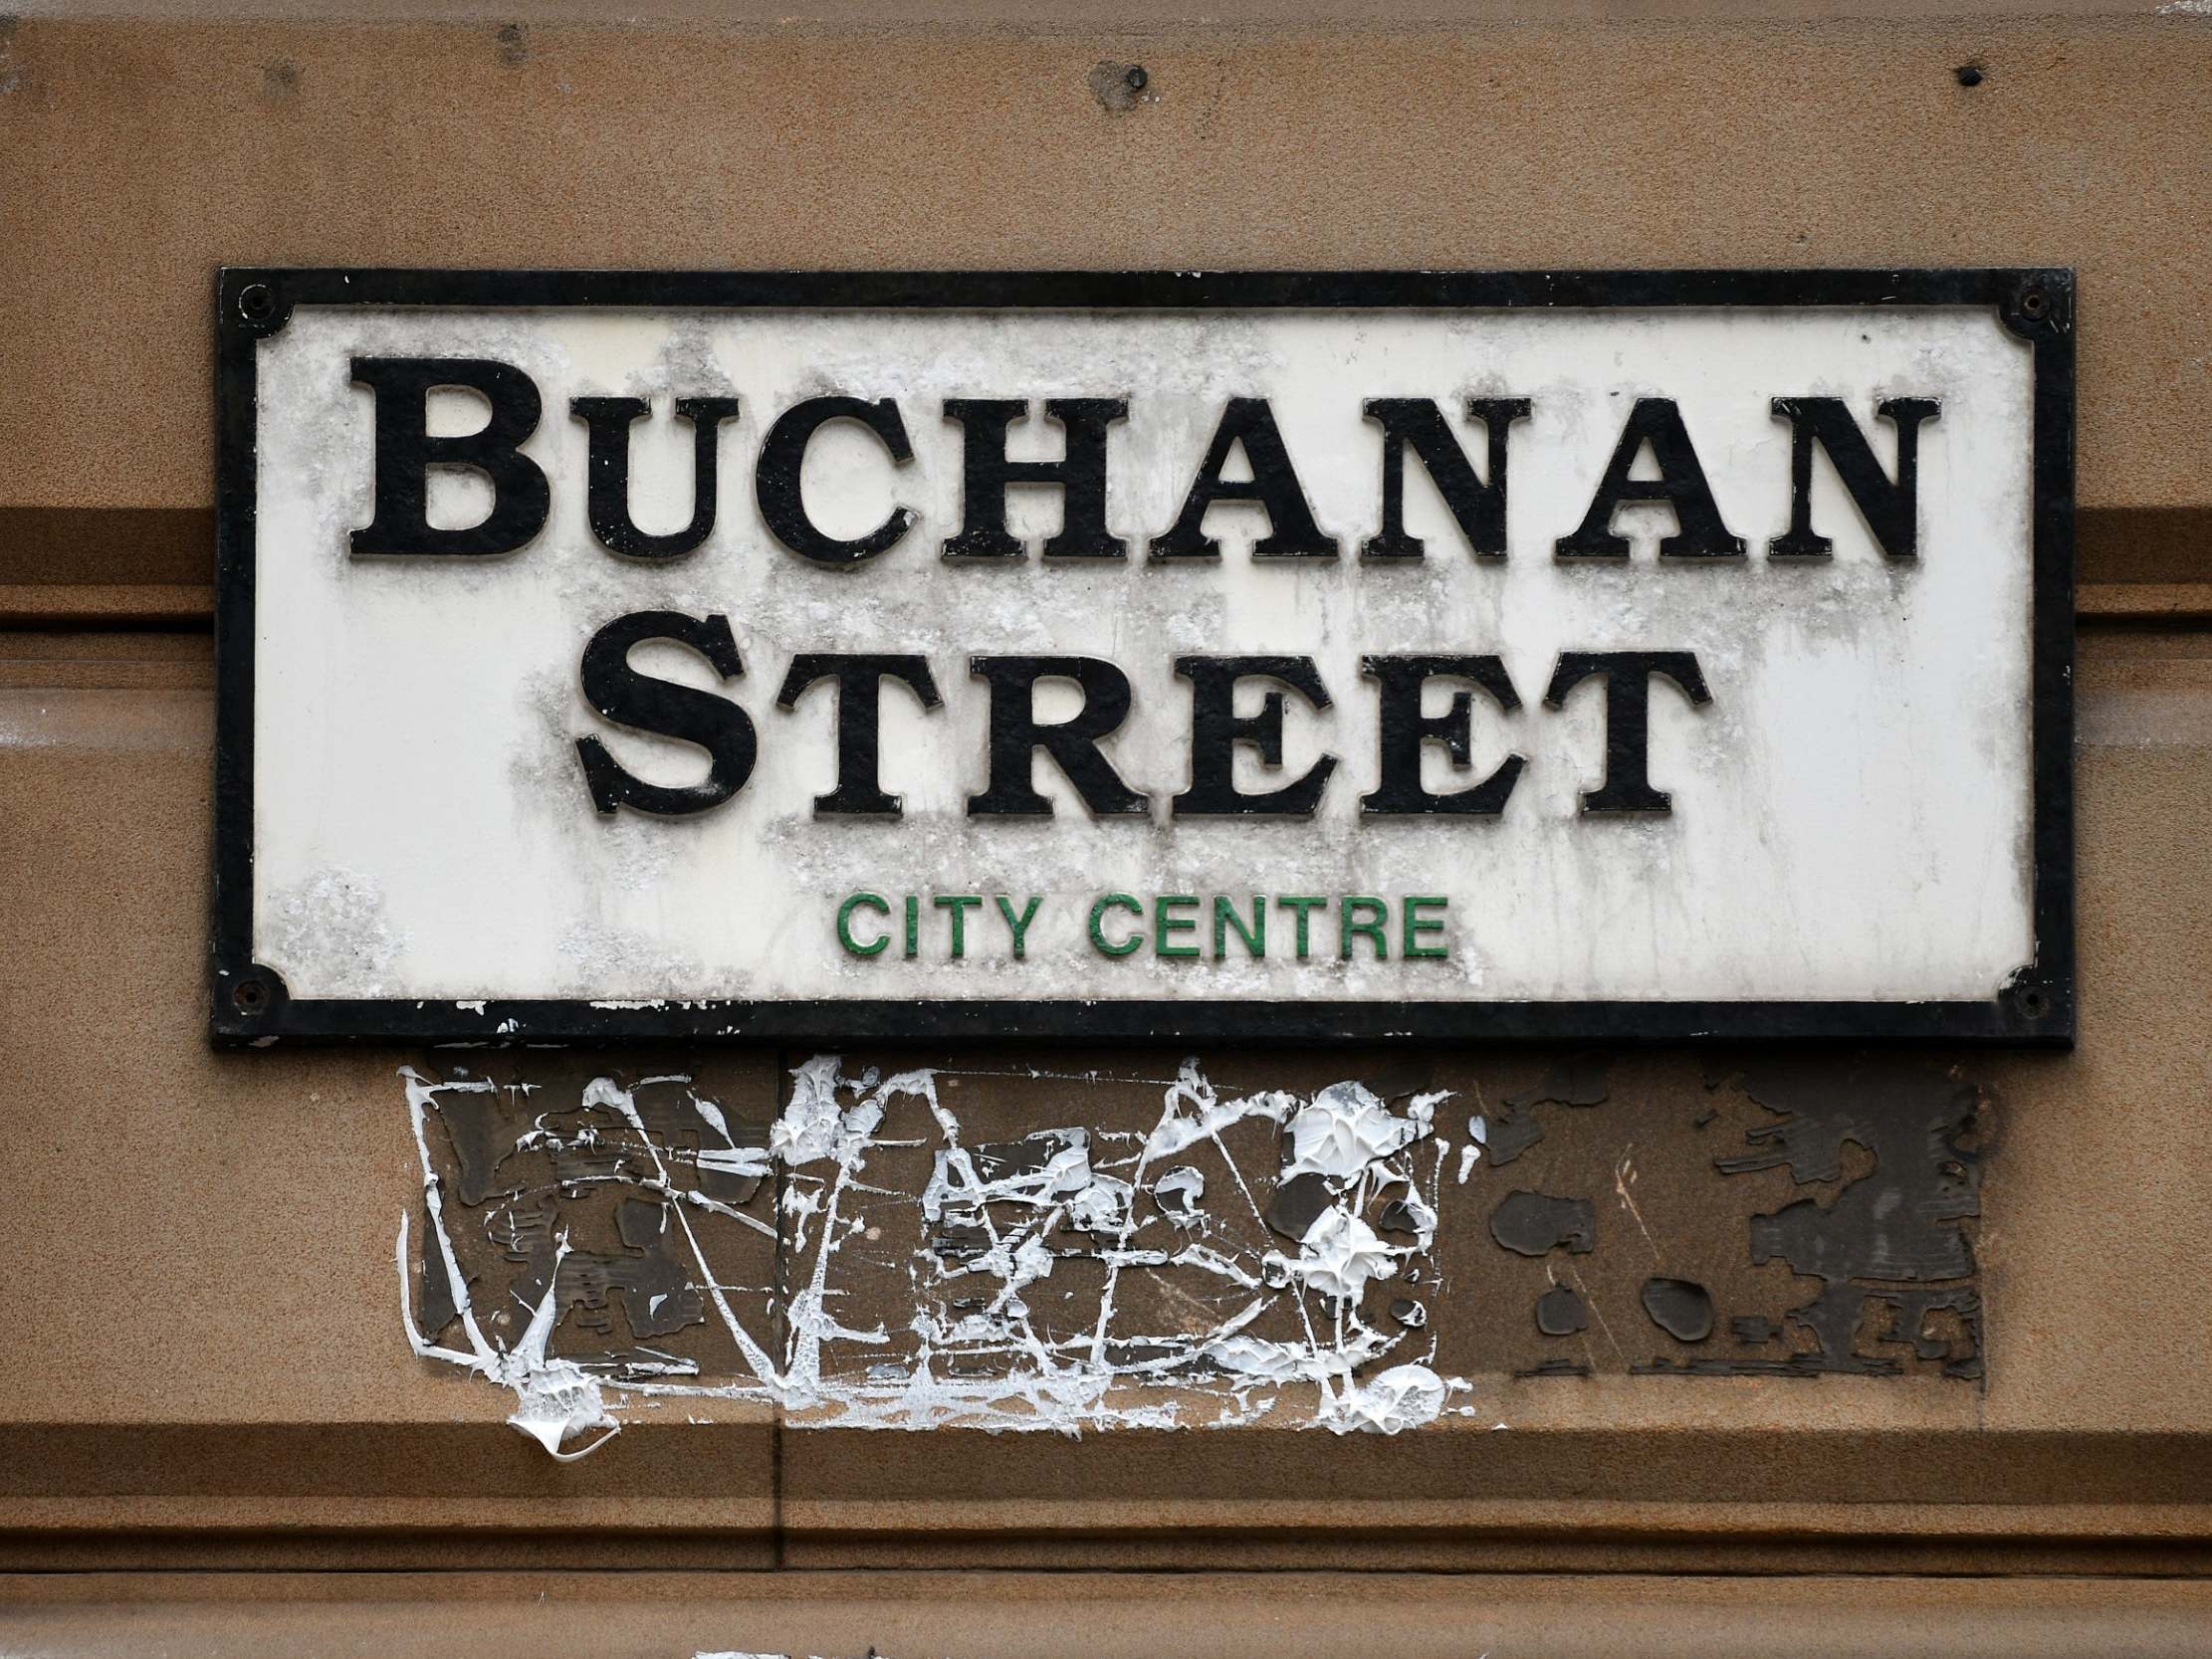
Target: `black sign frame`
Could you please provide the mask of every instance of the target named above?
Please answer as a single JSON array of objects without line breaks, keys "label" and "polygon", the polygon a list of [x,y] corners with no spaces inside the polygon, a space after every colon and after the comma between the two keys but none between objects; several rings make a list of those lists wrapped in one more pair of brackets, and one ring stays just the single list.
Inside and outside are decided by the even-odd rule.
[{"label": "black sign frame", "polygon": [[[808,1043],[1030,1040],[1295,1043],[1400,1041],[1943,1041],[2069,1048],[2076,1028],[2073,738],[2075,421],[2075,277],[2064,268],[1482,272],[718,272],[227,268],[217,281],[217,656],[211,1034],[218,1044],[264,1046],[276,1040],[379,1039],[434,1043]],[[294,999],[277,973],[252,959],[257,342],[283,328],[297,306],[465,309],[1189,310],[1952,308],[1991,310],[2033,347],[2032,841],[2036,960],[1988,1001],[1705,1001],[1419,1002],[1157,1000],[1129,1001],[709,1000],[609,1007],[571,1000]]]}]

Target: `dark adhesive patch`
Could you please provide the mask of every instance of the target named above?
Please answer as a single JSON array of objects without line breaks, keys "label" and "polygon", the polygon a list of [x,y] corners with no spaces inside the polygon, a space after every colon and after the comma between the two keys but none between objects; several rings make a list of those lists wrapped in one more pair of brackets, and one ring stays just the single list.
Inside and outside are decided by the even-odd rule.
[{"label": "dark adhesive patch", "polygon": [[978,1180],[986,1186],[1018,1181],[1023,1177],[1041,1175],[1053,1156],[1066,1148],[1068,1141],[1067,1132],[1054,1131],[1035,1134],[1016,1141],[979,1143],[969,1149]]},{"label": "dark adhesive patch", "polygon": [[1505,1106],[1522,1109],[1541,1104],[1554,1104],[1585,1108],[1601,1104],[1609,1098],[1608,1074],[1611,1062],[1609,1056],[1602,1054],[1578,1054],[1555,1064],[1539,1085],[1505,1096]]},{"label": "dark adhesive patch", "polygon": [[735,1207],[746,1206],[760,1189],[764,1176],[726,1167],[750,1150],[760,1152],[759,1163],[765,1168],[769,1125],[717,1112],[719,1127],[703,1116],[699,1095],[681,1078],[641,1082],[633,1092],[633,1101],[650,1141],[668,1155],[684,1161],[698,1190],[707,1198]]},{"label": "dark adhesive patch", "polygon": [[976,1262],[989,1254],[992,1243],[990,1235],[982,1226],[947,1223],[937,1227],[930,1235],[929,1247],[940,1263],[950,1267],[959,1267]]},{"label": "dark adhesive patch", "polygon": [[535,1097],[542,1085],[488,1085],[457,1068],[460,1086],[441,1092],[424,1144],[450,1147],[442,1224],[425,1238],[460,1240],[463,1216],[508,1270],[480,1277],[463,1251],[464,1285],[452,1284],[436,1247],[423,1250],[421,1327],[428,1333],[447,1333],[464,1298],[473,1305],[480,1330],[495,1348],[512,1348],[550,1297],[561,1354],[589,1360],[610,1377],[662,1374],[668,1355],[647,1346],[708,1322],[706,1301],[690,1262],[692,1244],[674,1219],[674,1203],[683,1200],[709,1235],[726,1224],[704,1212],[743,1204],[764,1188],[767,1127],[730,1118],[676,1077],[643,1080],[622,1097],[634,1117],[587,1096],[556,1107]]},{"label": "dark adhesive patch", "polygon": [[1947,1375],[1980,1374],[1980,1303],[1968,1283],[1976,1268],[1962,1221],[1979,1215],[1980,1160],[1970,1144],[1982,1104],[1979,1090],[1930,1065],[1879,1057],[1852,1064],[1788,1059],[1754,1063],[1741,1074],[1745,1093],[1780,1120],[1745,1132],[1751,1151],[1714,1161],[1728,1175],[1785,1167],[1799,1184],[1843,1183],[1830,1203],[1803,1199],[1749,1219],[1750,1256],[1756,1266],[1779,1260],[1798,1275],[1823,1282],[1819,1294],[1788,1314],[1792,1324],[1813,1335],[1817,1351],[1795,1357],[1806,1368],[1884,1374],[1899,1368],[1896,1358],[1867,1349],[1886,1343],[1908,1348],[1917,1358],[1944,1358]]},{"label": "dark adhesive patch", "polygon": [[617,1232],[623,1244],[631,1249],[643,1251],[657,1246],[667,1226],[666,1203],[625,1197],[618,1204],[616,1210]]},{"label": "dark adhesive patch", "polygon": [[[1970,1287],[1923,1288],[1899,1293],[1890,1299],[1893,1311],[1887,1340],[1909,1344],[1919,1359],[1961,1359],[1956,1350],[1956,1339],[1970,1332],[1980,1315],[1980,1301]],[[1953,1316],[1948,1322],[1938,1316]]]},{"label": "dark adhesive patch", "polygon": [[1418,1236],[1422,1231],[1421,1221],[1414,1208],[1402,1199],[1394,1199],[1382,1206],[1378,1214],[1377,1225],[1384,1232]]},{"label": "dark adhesive patch", "polygon": [[1594,1367],[1586,1361],[1558,1357],[1543,1360],[1535,1366],[1513,1373],[1518,1377],[1573,1377],[1588,1378],[1594,1374]]},{"label": "dark adhesive patch", "polygon": [[1555,1285],[1536,1302],[1535,1315],[1537,1327],[1542,1334],[1552,1337],[1565,1337],[1584,1331],[1587,1326],[1587,1312],[1582,1299],[1570,1286]]},{"label": "dark adhesive patch", "polygon": [[1301,1241],[1324,1210],[1330,1207],[1331,1195],[1327,1178],[1321,1174],[1308,1172],[1279,1183],[1265,1215],[1265,1222],[1270,1230],[1294,1242]]},{"label": "dark adhesive patch", "polygon": [[1502,1200],[1490,1216],[1489,1229],[1494,1240],[1506,1249],[1525,1256],[1540,1257],[1564,1244],[1572,1253],[1589,1253],[1595,1246],[1594,1208],[1589,1200],[1554,1196],[1518,1189]]},{"label": "dark adhesive patch", "polygon": [[[1360,1145],[1388,1145],[1335,1176],[1280,1180],[1284,1124],[1311,1101],[1271,1087],[1243,1098],[1218,1091],[1193,1061],[1176,1081],[1040,1074],[1026,1087],[999,1073],[883,1072],[816,1055],[792,1071],[787,1100],[765,1129],[739,1125],[714,1077],[600,1075],[588,1057],[527,1056],[530,1083],[455,1066],[443,1083],[406,1073],[424,1182],[420,1240],[460,1261],[450,1296],[417,1255],[406,1288],[415,1352],[498,1376],[522,1395],[517,1427],[571,1444],[641,1406],[631,1388],[773,1401],[867,1426],[1052,1428],[1157,1418],[1151,1395],[1104,1399],[1116,1387],[1185,1389],[1218,1402],[1208,1421],[1257,1419],[1285,1393],[1329,1428],[1408,1425],[1468,1384],[1440,1369],[1410,1398],[1391,1370],[1438,1364],[1454,1308],[1430,1255],[1441,1211],[1477,1230],[1495,1192],[1459,1196],[1425,1113],[1387,1112],[1369,1090],[1338,1087],[1327,1110],[1353,1116]],[[715,1172],[756,1193],[749,1211],[711,1200],[697,1183]],[[457,1143],[469,1149],[482,1204],[456,1196]],[[738,1071],[738,1098],[763,1100],[759,1080]],[[1174,1158],[1147,1151],[1175,1136]],[[433,1347],[422,1321],[445,1327]]]},{"label": "dark adhesive patch", "polygon": [[1372,1075],[1367,1080],[1367,1087],[1381,1100],[1392,1102],[1435,1091],[1435,1067],[1417,1062],[1403,1062]]},{"label": "dark adhesive patch", "polygon": [[[1628,1367],[1632,1375],[1669,1375],[1687,1377],[1727,1377],[1760,1376],[1809,1378],[1821,1374],[1822,1367],[1807,1364],[1803,1355],[1787,1359],[1730,1358],[1700,1356],[1684,1359],[1662,1356]],[[1892,1374],[1877,1366],[1870,1374]]]},{"label": "dark adhesive patch", "polygon": [[472,1094],[456,1096],[439,1114],[456,1159],[455,1193],[464,1204],[479,1205],[490,1195],[499,1164],[514,1152],[516,1131],[521,1127],[500,1094]]},{"label": "dark adhesive patch", "polygon": [[570,1308],[574,1329],[612,1335],[611,1299],[619,1297],[624,1318],[634,1339],[644,1341],[666,1337],[705,1321],[705,1299],[672,1252],[666,1204],[662,1201],[625,1197],[615,1207],[616,1231],[625,1253],[600,1255],[573,1249],[559,1264],[560,1301]]},{"label": "dark adhesive patch", "polygon": [[1654,1276],[1646,1281],[1641,1294],[1642,1305],[1653,1322],[1669,1335],[1684,1343],[1702,1342],[1712,1334],[1714,1320],[1710,1295],[1702,1286],[1690,1281]]},{"label": "dark adhesive patch", "polygon": [[1488,1122],[1483,1155],[1492,1166],[1507,1165],[1543,1139],[1543,1128],[1529,1112],[1504,1108]]},{"label": "dark adhesive patch", "polygon": [[[548,1366],[577,1363],[603,1382],[752,1389],[775,1398],[785,1366],[819,1402],[873,1426],[1040,1425],[1025,1388],[1105,1390],[1115,1376],[1217,1398],[1231,1415],[1268,1409],[1252,1360],[1313,1357],[1364,1386],[1395,1363],[1425,1363],[1456,1387],[1455,1375],[1978,1375],[1983,1362],[1969,1219],[1978,1207],[1977,1093],[1928,1064],[1829,1058],[1738,1068],[1703,1091],[1682,1057],[1639,1056],[1621,1078],[1638,1111],[1567,1117],[1609,1095],[1595,1060],[1558,1066],[1532,1088],[1526,1061],[1502,1055],[1489,1076],[1434,1076],[1489,1118],[1489,1157],[1450,1155],[1438,1135],[1373,1163],[1376,1179],[1280,1178],[1288,1122],[1304,1102],[1289,1091],[1218,1095],[1194,1065],[1163,1100],[1156,1080],[1050,1076],[1035,1088],[954,1072],[883,1075],[820,1056],[796,1069],[787,1107],[750,1081],[728,1092],[774,1124],[740,1122],[710,1068],[700,1077],[596,1077],[587,1058],[500,1059],[497,1087],[472,1065],[431,1090],[413,1090],[427,1198],[407,1282],[416,1331],[443,1349],[511,1354],[535,1340]],[[1348,1294],[1300,1277],[1338,1248],[1365,1251],[1377,1268]],[[1368,1098],[1427,1093],[1432,1074],[1415,1065],[1376,1072]],[[1697,1266],[1703,1284],[1644,1282],[1658,1261]],[[1633,1346],[1637,1296],[1669,1342]],[[925,1365],[936,1393],[918,1414],[910,1384]],[[1317,1221],[1358,1220],[1303,1248]],[[1535,1327],[1482,1312],[1529,1308]],[[1600,1247],[1595,1217],[1623,1202]],[[1512,1176],[1486,1177],[1488,1165],[1517,1156]]]},{"label": "dark adhesive patch", "polygon": [[426,1203],[421,1211],[422,1237],[431,1244],[422,1254],[420,1327],[424,1335],[435,1342],[458,1317],[458,1305],[444,1252],[435,1245],[437,1237]]},{"label": "dark adhesive patch", "polygon": [[1136,1373],[1157,1375],[1187,1367],[1192,1363],[1192,1356],[1186,1347],[1177,1344],[1130,1342],[1107,1345],[1106,1355],[1112,1364]]},{"label": "dark adhesive patch", "polygon": [[1608,1056],[1583,1053],[1555,1063],[1539,1083],[1504,1096],[1502,1105],[1485,1126],[1484,1157],[1493,1166],[1508,1165],[1544,1139],[1544,1129],[1531,1109],[1544,1104],[1588,1109],[1609,1099]]}]

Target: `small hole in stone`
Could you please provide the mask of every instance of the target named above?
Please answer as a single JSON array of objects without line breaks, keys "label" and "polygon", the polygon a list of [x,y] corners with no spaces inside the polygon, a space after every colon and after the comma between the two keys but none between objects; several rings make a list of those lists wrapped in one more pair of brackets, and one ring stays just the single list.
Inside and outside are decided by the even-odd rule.
[{"label": "small hole in stone", "polygon": [[1959,86],[1970,89],[1980,86],[1984,79],[1984,72],[1978,64],[1969,63],[1955,68],[1954,75]]},{"label": "small hole in stone", "polygon": [[1133,92],[1143,92],[1149,84],[1149,75],[1145,68],[1133,65],[1126,72],[1124,78],[1125,85]]}]

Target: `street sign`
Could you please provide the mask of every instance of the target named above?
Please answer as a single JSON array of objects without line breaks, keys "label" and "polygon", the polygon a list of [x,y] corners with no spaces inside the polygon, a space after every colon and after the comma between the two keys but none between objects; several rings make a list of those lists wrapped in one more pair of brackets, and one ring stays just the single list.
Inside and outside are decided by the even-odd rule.
[{"label": "street sign", "polygon": [[221,283],[220,706],[214,1030],[224,1040],[375,1035],[436,1040],[911,1038],[1912,1037],[2064,1042],[2072,1035],[2071,703],[2072,279],[2066,272],[797,275],[227,271]]}]

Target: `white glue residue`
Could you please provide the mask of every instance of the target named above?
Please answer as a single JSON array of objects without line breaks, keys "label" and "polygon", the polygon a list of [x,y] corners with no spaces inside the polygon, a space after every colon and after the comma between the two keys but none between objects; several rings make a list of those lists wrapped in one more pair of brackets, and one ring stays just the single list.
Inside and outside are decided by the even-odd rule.
[{"label": "white glue residue", "polygon": [[1206,1186],[1203,1172],[1191,1165],[1180,1165],[1164,1172],[1152,1183],[1153,1196],[1170,1218],[1186,1225],[1204,1226],[1205,1213],[1199,1206],[1205,1195]]},{"label": "white glue residue", "polygon": [[[589,1082],[572,1109],[530,1099],[486,1156],[512,1176],[479,1214],[455,1213],[427,1126],[433,1115],[463,1113],[480,1136],[500,1091],[482,1078],[403,1075],[421,1164],[431,1266],[453,1315],[426,1335],[415,1317],[407,1219],[398,1236],[403,1318],[413,1349],[515,1389],[513,1423],[561,1458],[580,1457],[617,1431],[621,1408],[673,1397],[774,1402],[804,1425],[915,1429],[943,1425],[1070,1433],[1117,1426],[1220,1426],[1287,1411],[1332,1432],[1396,1432],[1435,1420],[1465,1381],[1437,1374],[1432,1252],[1447,1148],[1432,1132],[1440,1092],[1391,1105],[1358,1081],[1337,1082],[1308,1097],[1282,1090],[1225,1096],[1192,1060],[1165,1087],[1150,1130],[1059,1124],[1010,1141],[979,1140],[959,1118],[956,1073],[848,1071],[828,1054],[794,1068],[789,1103],[774,1123],[741,1133],[684,1078]],[[736,1351],[738,1374],[719,1378],[646,1344],[610,1356],[604,1340],[555,1341],[579,1286],[612,1283],[632,1293],[631,1326],[683,1304]],[[554,1242],[522,1331],[519,1310],[488,1320],[471,1301],[467,1248],[487,1236],[511,1251],[529,1225]],[[644,1254],[573,1259],[559,1205],[594,1191],[619,1182],[621,1208],[668,1269],[648,1286],[609,1280]],[[700,1234],[727,1241],[730,1221],[780,1240],[780,1290],[741,1295],[744,1271],[713,1260]],[[683,1090],[681,1134],[648,1098],[667,1085]],[[552,1179],[525,1187],[529,1159],[552,1158]],[[1300,1207],[1269,1210],[1296,1180]]]},{"label": "white glue residue", "polygon": [[1376,1160],[1393,1154],[1429,1133],[1435,1097],[1419,1097],[1409,1118],[1396,1117],[1364,1084],[1343,1081],[1321,1091],[1289,1121],[1293,1157],[1284,1172],[1286,1178],[1303,1173],[1319,1173],[1341,1182],[1358,1174]]},{"label": "white glue residue", "polygon": [[[557,1266],[570,1250],[565,1235],[556,1244],[553,1281],[535,1310],[519,1342],[501,1348],[482,1331],[469,1298],[468,1281],[458,1265],[444,1220],[440,1180],[432,1164],[423,1121],[436,1093],[410,1071],[406,1075],[410,1113],[423,1173],[425,1201],[437,1247],[470,1348],[467,1352],[427,1343],[419,1333],[409,1301],[408,1220],[403,1211],[397,1247],[404,1331],[416,1354],[461,1365],[516,1389],[519,1405],[508,1421],[561,1460],[581,1458],[619,1429],[606,1409],[598,1380],[577,1362],[549,1354],[549,1343],[557,1320]],[[604,1435],[572,1450],[562,1449],[566,1439],[602,1429]],[[484,1090],[490,1085],[463,1083],[445,1087]]]},{"label": "white glue residue", "polygon": [[1448,1385],[1427,1366],[1417,1364],[1402,1364],[1386,1369],[1369,1382],[1356,1385],[1338,1401],[1338,1424],[1368,1432],[1394,1433],[1435,1419],[1441,1412]]},{"label": "white glue residue", "polygon": [[1335,1206],[1323,1210],[1302,1239],[1295,1259],[1271,1252],[1262,1264],[1276,1277],[1297,1280],[1307,1287],[1339,1302],[1358,1304],[1370,1279],[1389,1279],[1399,1258],[1414,1251],[1390,1246],[1361,1218]]}]

